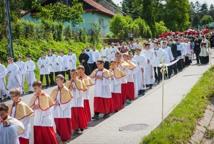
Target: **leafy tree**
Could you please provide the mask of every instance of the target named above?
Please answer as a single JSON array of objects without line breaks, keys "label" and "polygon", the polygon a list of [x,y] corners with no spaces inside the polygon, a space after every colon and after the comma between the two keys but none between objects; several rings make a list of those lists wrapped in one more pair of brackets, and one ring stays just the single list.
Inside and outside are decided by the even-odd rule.
[{"label": "leafy tree", "polygon": [[142,0],[123,0],[122,6],[122,10],[128,15],[129,15],[133,18],[135,19],[136,18],[144,16],[142,15],[143,13],[143,5]]},{"label": "leafy tree", "polygon": [[158,22],[156,22],[155,25],[156,29],[156,33],[157,35],[155,36],[158,36],[163,33],[166,32],[170,31],[169,30],[165,25],[166,24],[162,21]]},{"label": "leafy tree", "polygon": [[73,6],[66,5],[66,4],[61,2],[53,3],[49,4],[45,6],[38,5],[38,4],[35,6],[39,12],[37,12],[37,17],[46,19],[54,21],[62,22],[71,21],[73,25],[75,25],[81,22],[82,22],[82,20],[83,8],[81,3],[77,2],[77,0],[73,0],[72,5]]},{"label": "leafy tree", "polygon": [[155,23],[156,19],[155,15],[156,17],[155,8],[155,1],[153,0],[143,0],[144,11],[143,12],[143,16],[142,18],[147,22],[151,29],[153,35],[155,35],[156,31],[155,30]]},{"label": "leafy tree", "polygon": [[201,19],[200,21],[202,25],[205,25],[211,23],[209,22],[213,22],[213,20],[212,16],[208,15],[204,15]]},{"label": "leafy tree", "polygon": [[139,36],[143,38],[145,37],[148,38],[152,36],[152,35],[149,25],[145,22],[146,21],[140,18],[138,18],[134,20],[134,23],[138,25],[139,29]]},{"label": "leafy tree", "polygon": [[214,5],[212,4],[211,3],[209,11],[209,15],[212,16],[213,20],[214,18]]},{"label": "leafy tree", "polygon": [[166,25],[170,30],[177,31],[182,31],[188,28],[190,24],[190,5],[188,0],[167,0],[166,7],[165,16],[164,21]]},{"label": "leafy tree", "polygon": [[203,15],[208,14],[208,7],[206,3],[203,3],[201,6],[200,12],[202,16]]}]

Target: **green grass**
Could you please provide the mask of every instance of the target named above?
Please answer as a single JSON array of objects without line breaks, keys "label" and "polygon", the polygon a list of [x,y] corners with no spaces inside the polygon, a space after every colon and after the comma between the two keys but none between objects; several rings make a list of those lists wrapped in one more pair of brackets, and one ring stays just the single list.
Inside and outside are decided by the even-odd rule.
[{"label": "green grass", "polygon": [[180,144],[187,143],[189,139],[192,135],[196,126],[197,122],[198,119],[202,117],[207,105],[210,101],[210,99],[214,94],[214,68],[211,68],[204,74],[191,90],[184,99],[171,113],[159,126],[159,127],[152,131],[148,136],[144,137],[141,143],[142,144]]}]

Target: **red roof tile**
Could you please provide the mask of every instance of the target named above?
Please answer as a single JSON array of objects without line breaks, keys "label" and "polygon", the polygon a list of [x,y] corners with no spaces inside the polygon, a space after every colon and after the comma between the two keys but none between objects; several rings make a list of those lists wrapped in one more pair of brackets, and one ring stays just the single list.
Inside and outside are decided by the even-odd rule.
[{"label": "red roof tile", "polygon": [[[106,8],[100,4],[93,0],[85,0],[83,1],[95,8],[96,11],[99,11],[108,15],[113,16],[116,14],[110,10]],[[85,11],[89,11],[91,10],[87,10]]]}]

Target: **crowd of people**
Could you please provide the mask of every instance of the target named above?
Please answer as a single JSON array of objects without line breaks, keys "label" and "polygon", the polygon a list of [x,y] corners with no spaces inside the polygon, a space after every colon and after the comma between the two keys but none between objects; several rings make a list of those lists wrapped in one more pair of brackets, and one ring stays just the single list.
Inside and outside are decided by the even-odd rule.
[{"label": "crowd of people", "polygon": [[[6,96],[12,99],[13,105],[0,104],[0,135],[5,138],[0,139],[0,143],[6,143],[10,141],[15,141],[21,144],[28,144],[31,134],[31,126],[30,119],[33,117],[34,144],[57,144],[58,142],[56,135],[60,136],[60,141],[65,142],[71,139],[74,133],[81,133],[87,128],[90,121],[108,117],[113,113],[117,112],[124,108],[126,104],[134,100],[139,96],[144,95],[145,91],[152,88],[156,84],[160,83],[163,79],[167,79],[181,71],[187,66],[191,64],[195,52],[195,54],[198,64],[207,64],[209,60],[208,48],[210,47],[209,41],[205,36],[189,37],[183,35],[145,41],[143,44],[138,41],[134,41],[126,43],[113,43],[108,47],[106,46],[99,51],[93,48],[87,48],[83,50],[79,57],[80,66],[76,66],[77,60],[76,55],[71,51],[66,55],[63,53],[57,54],[50,51],[46,56],[45,54],[37,61],[37,65],[40,71],[40,81],[35,79],[35,70],[36,64],[28,57],[26,63],[20,59],[15,63],[12,58],[8,58],[8,64],[7,68],[0,63],[0,86],[2,97]],[[29,91],[34,93],[31,99],[30,103],[26,104],[21,98],[25,80],[27,81],[29,87]],[[43,90],[42,81],[45,76],[46,87],[56,85],[49,95]],[[93,108],[94,106],[94,115],[92,118],[90,108],[91,106],[89,102],[90,98],[94,99]],[[6,77],[8,77],[7,88],[4,83]],[[14,137],[10,138],[10,132]],[[9,130],[9,126],[14,126]]]}]

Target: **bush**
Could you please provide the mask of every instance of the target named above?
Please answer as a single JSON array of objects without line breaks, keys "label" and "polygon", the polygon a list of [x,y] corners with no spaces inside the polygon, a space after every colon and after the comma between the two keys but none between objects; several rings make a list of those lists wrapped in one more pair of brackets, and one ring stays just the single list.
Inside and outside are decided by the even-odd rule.
[{"label": "bush", "polygon": [[146,20],[140,19],[142,18],[138,18],[134,20],[134,22],[137,26],[138,24],[139,30],[139,36],[143,38],[149,38],[153,35],[152,34],[151,30],[149,26],[145,21]]},{"label": "bush", "polygon": [[203,25],[205,25],[210,23],[214,21],[212,17],[213,16],[207,15],[205,15],[201,18],[200,23]]},{"label": "bush", "polygon": [[[33,60],[37,61],[39,57],[43,54],[48,52],[51,48],[54,52],[58,52],[62,51],[66,53],[68,53],[68,50],[71,49],[77,54],[77,56],[81,53],[82,49],[83,49],[91,44],[89,43],[76,42],[70,41],[66,41],[42,40],[34,40],[22,38],[18,39],[20,40],[14,40],[13,47],[14,47],[15,57],[16,59],[20,54],[23,58],[24,57],[29,54],[30,55],[32,56]],[[3,61],[6,61],[7,55],[7,48],[6,50],[7,44],[7,40],[3,39],[5,40],[0,41],[0,54]]]},{"label": "bush", "polygon": [[114,35],[116,37],[123,40],[130,38],[135,38],[144,37],[148,38],[152,36],[152,34],[151,30],[149,26],[143,19],[139,18],[138,18],[134,20],[131,17],[127,16],[118,15],[114,16],[110,24],[110,29],[111,31]]},{"label": "bush", "polygon": [[165,25],[166,24],[162,21],[158,22],[155,23],[156,31],[156,36],[158,36],[163,33],[166,32],[170,31],[169,30]]}]

